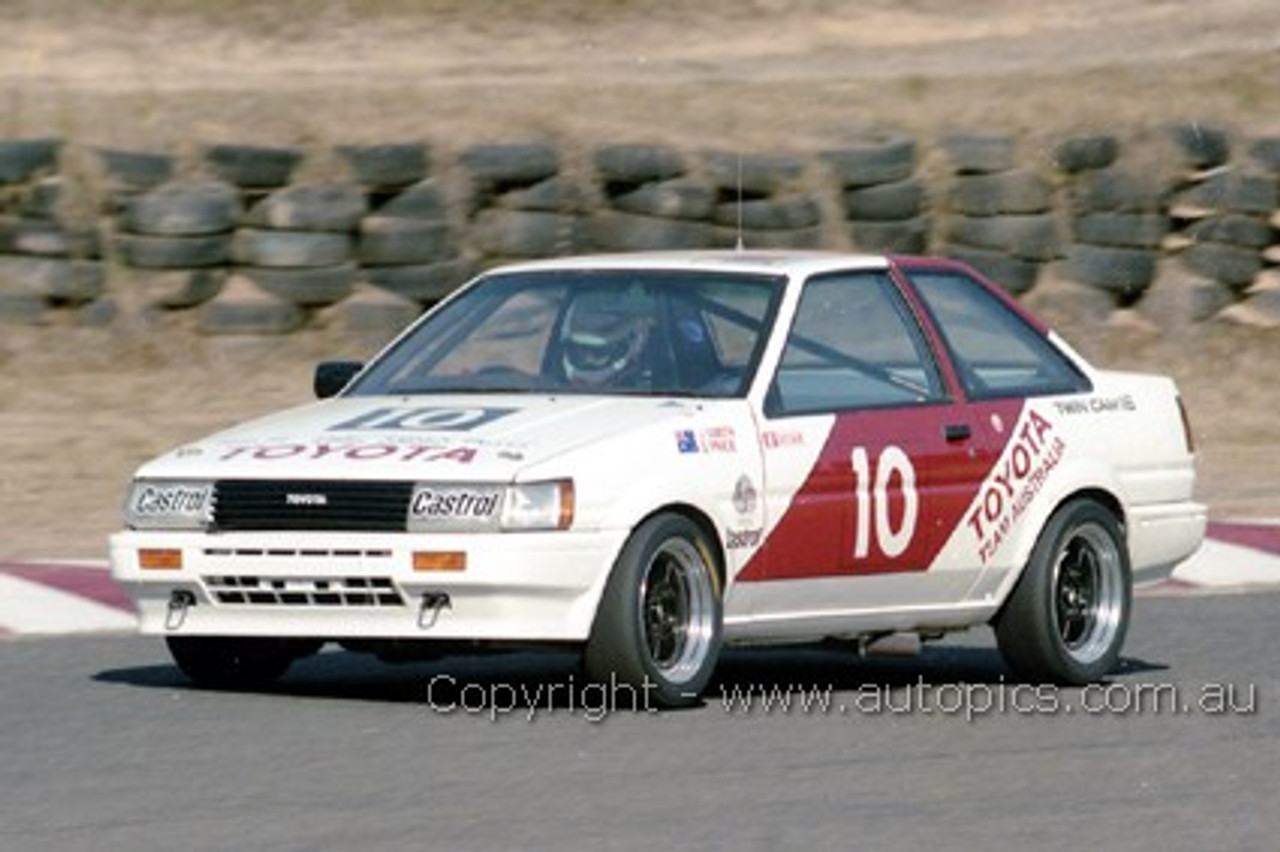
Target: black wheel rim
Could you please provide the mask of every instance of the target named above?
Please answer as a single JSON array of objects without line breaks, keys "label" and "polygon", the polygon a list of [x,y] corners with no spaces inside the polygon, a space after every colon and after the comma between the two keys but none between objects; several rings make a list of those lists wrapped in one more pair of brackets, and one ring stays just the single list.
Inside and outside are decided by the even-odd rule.
[{"label": "black wheel rim", "polygon": [[638,600],[643,647],[652,666],[668,681],[678,683],[690,680],[701,672],[711,651],[715,629],[714,587],[710,570],[700,551],[693,543],[682,538],[674,538],[663,542],[652,555],[645,570]]},{"label": "black wheel rim", "polygon": [[1055,562],[1053,590],[1053,614],[1057,635],[1066,654],[1081,664],[1093,663],[1110,651],[1122,626],[1125,590],[1121,556],[1116,540],[1098,523],[1087,523],[1073,529],[1060,545]]}]

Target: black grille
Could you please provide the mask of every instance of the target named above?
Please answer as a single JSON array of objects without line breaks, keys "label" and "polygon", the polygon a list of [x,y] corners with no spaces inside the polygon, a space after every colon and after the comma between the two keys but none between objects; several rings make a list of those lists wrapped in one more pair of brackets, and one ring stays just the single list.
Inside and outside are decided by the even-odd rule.
[{"label": "black grille", "polygon": [[405,530],[407,510],[413,486],[410,482],[280,481],[220,480],[215,485],[213,528],[220,531],[324,531],[391,532]]}]

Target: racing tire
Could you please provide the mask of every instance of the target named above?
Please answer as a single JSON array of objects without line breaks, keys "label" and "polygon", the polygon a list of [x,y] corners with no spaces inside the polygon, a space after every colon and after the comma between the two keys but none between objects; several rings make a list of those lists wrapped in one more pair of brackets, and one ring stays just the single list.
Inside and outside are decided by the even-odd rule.
[{"label": "racing tire", "polygon": [[230,244],[230,259],[238,265],[260,267],[307,268],[337,266],[351,261],[355,255],[355,241],[351,234],[331,232],[292,230],[282,230],[242,227],[236,230]]},{"label": "racing tire", "polygon": [[19,184],[29,180],[41,171],[51,171],[57,168],[58,155],[63,143],[58,138],[37,138],[39,139],[0,140],[0,185],[9,184]]},{"label": "racing tire", "polygon": [[1123,532],[1114,514],[1094,500],[1080,499],[1065,504],[1050,518],[1035,545],[1026,568],[994,623],[999,650],[1014,673],[1028,681],[1075,685],[1095,683],[1115,668],[1127,631],[1132,605],[1131,569]]},{"label": "racing tire", "polygon": [[302,148],[291,146],[267,146],[232,144],[215,144],[204,148],[204,160],[220,178],[243,189],[272,189],[282,187],[288,184],[295,170],[301,163],[305,154]]},{"label": "racing tire", "polygon": [[1226,132],[1219,128],[1208,126],[1200,122],[1178,122],[1167,127],[1168,137],[1179,151],[1186,166],[1193,169],[1212,169],[1226,164],[1230,156],[1230,142]]},{"label": "racing tire", "polygon": [[1053,203],[1052,188],[1047,180],[1034,171],[1023,169],[990,174],[975,174],[961,175],[954,180],[947,199],[947,205],[952,212],[970,216],[994,216],[1014,214],[1037,214],[1051,212]]},{"label": "racing tire", "polygon": [[818,202],[810,197],[800,195],[787,198],[747,200],[740,203],[733,201],[722,203],[715,210],[714,220],[718,225],[735,227],[740,223],[744,229],[754,231],[790,231],[817,228],[822,224],[822,211]]},{"label": "racing tire", "polygon": [[821,156],[826,162],[842,188],[847,189],[901,181],[911,177],[915,171],[918,159],[916,141],[908,135],[889,132],[875,135],[844,148],[822,152]]},{"label": "racing tire", "polygon": [[94,149],[102,169],[110,181],[121,187],[142,190],[150,189],[170,180],[174,173],[175,161],[172,155],[103,147]]},{"label": "racing tire", "polygon": [[952,133],[941,137],[939,143],[950,162],[953,173],[958,175],[975,174],[992,174],[1015,169],[1015,142],[1012,136],[1003,134]]},{"label": "racing tire", "polygon": [[756,154],[740,154],[724,151],[708,151],[703,154],[703,165],[706,176],[717,189],[735,196],[740,190],[745,197],[766,198],[781,190],[794,186],[803,178],[807,162],[802,158],[790,155]]},{"label": "racing tire", "polygon": [[907,178],[905,180],[846,190],[843,195],[844,212],[847,219],[857,221],[894,221],[915,218],[925,209],[926,197],[923,183],[917,178]]},{"label": "racing tire", "polygon": [[664,512],[645,521],[631,535],[613,566],[586,646],[584,661],[587,675],[596,682],[613,686],[624,684],[634,689],[637,702],[654,700],[659,707],[672,708],[696,705],[713,675],[722,642],[723,616],[721,586],[714,549],[704,532],[688,518]]},{"label": "racing tire", "polygon": [[638,144],[611,144],[598,148],[594,153],[594,166],[610,194],[625,192],[648,183],[665,181],[681,177],[688,171],[683,156],[674,148],[662,145]]},{"label": "racing tire", "polygon": [[120,224],[123,231],[149,236],[186,237],[220,235],[233,230],[243,212],[240,194],[232,185],[218,181],[173,181],[133,197],[125,208]]},{"label": "racing tire", "polygon": [[462,164],[473,179],[481,184],[500,192],[519,187],[527,187],[557,175],[560,170],[560,155],[555,145],[540,143],[514,143],[510,144],[479,144],[466,149],[461,156]]},{"label": "racing tire", "polygon": [[331,182],[325,183],[295,184],[272,192],[255,205],[243,218],[241,224],[250,226],[287,230],[333,232],[351,232],[358,228],[362,219],[368,212],[368,204],[364,192],[355,185]]},{"label": "racing tire", "polygon": [[678,178],[671,180],[647,184],[612,198],[612,205],[618,210],[629,213],[679,219],[702,220],[709,218],[715,209],[717,193],[710,187],[689,179]]},{"label": "racing tire", "polygon": [[425,179],[430,169],[430,150],[424,142],[362,145],[340,145],[334,150],[347,164],[357,181],[367,187],[386,188],[407,186]]},{"label": "racing tire", "polygon": [[295,660],[318,650],[314,643],[294,640],[243,637],[169,636],[166,641],[170,654],[180,670],[198,685],[221,689],[262,687],[271,684],[284,675]]},{"label": "racing tire", "polygon": [[1119,143],[1116,137],[1106,134],[1095,134],[1071,137],[1062,140],[1054,149],[1053,160],[1058,169],[1068,174],[1072,174],[1103,169],[1113,165],[1119,154]]}]

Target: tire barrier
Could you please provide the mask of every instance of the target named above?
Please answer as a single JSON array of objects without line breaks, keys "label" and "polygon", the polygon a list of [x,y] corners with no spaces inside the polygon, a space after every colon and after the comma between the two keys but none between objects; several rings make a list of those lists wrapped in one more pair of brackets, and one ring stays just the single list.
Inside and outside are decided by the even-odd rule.
[{"label": "tire barrier", "polygon": [[[55,313],[70,313],[85,324],[98,324],[113,314],[112,306],[105,301],[106,273],[97,221],[62,214],[71,186],[58,171],[63,142],[49,137],[24,140],[0,141],[0,320],[25,324],[42,324]],[[89,307],[101,302],[95,310]]]},{"label": "tire barrier", "polygon": [[915,139],[895,133],[873,134],[846,147],[826,151],[821,154],[840,194],[846,234],[854,249],[871,252],[922,253],[928,250],[930,221],[928,217],[926,193],[917,176],[918,152]]},{"label": "tire barrier", "polygon": [[1037,171],[1017,165],[1015,139],[1007,135],[951,134],[939,142],[953,176],[944,200],[942,236],[947,255],[971,264],[1011,294],[1022,295],[1034,288],[1042,266],[1060,255],[1060,226],[1054,211],[1052,183]]},{"label": "tire barrier", "polygon": [[[928,146],[899,132],[869,132],[811,155],[681,147],[646,143],[603,144],[579,154],[550,141],[477,144],[443,158],[425,141],[340,146],[320,153],[289,145],[208,144],[187,154],[90,146],[83,155],[66,140],[46,137],[0,140],[0,323],[106,326],[131,313],[194,316],[193,327],[206,334],[277,335],[323,326],[363,339],[382,340],[483,268],[505,261],[592,252],[720,248],[825,248],[948,255],[968,262],[1016,297],[1035,293],[1043,281],[1066,281],[1105,310],[1136,308],[1161,328],[1215,321],[1280,329],[1280,137],[1244,139],[1205,123],[1182,121],[1132,139],[1097,133],[1064,135],[1033,158],[1014,134],[948,132]],[[316,152],[327,169],[307,168]]]}]

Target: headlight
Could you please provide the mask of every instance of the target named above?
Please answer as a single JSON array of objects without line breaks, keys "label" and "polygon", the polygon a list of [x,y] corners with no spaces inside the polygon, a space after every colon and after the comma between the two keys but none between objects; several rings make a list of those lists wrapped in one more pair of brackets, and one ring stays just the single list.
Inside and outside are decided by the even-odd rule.
[{"label": "headlight", "polygon": [[502,528],[508,530],[535,530],[568,529],[572,524],[574,512],[574,488],[571,480],[558,480],[549,482],[514,484],[507,487],[502,516]]},{"label": "headlight", "polygon": [[567,529],[571,525],[573,516],[573,484],[568,480],[506,485],[420,483],[414,486],[408,509],[407,528],[410,532],[483,532]]},{"label": "headlight", "polygon": [[213,482],[191,481],[135,480],[130,487],[124,507],[124,519],[127,526],[134,529],[200,530],[207,528],[212,518],[213,496]]}]

